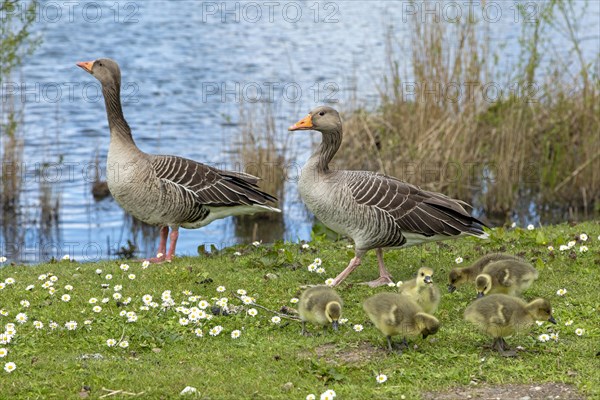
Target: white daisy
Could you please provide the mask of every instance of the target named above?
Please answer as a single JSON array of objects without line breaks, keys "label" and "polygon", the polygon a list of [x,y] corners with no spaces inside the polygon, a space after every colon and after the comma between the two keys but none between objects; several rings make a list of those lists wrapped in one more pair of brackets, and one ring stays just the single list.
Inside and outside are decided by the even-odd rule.
[{"label": "white daisy", "polygon": [[98,275],[102,274],[103,271],[101,269],[97,269],[96,268],[95,273]]},{"label": "white daisy", "polygon": [[584,245],[582,245],[581,247],[580,245],[579,251],[582,253],[584,253],[588,251],[588,247]]},{"label": "white daisy", "polygon": [[305,243],[301,245],[301,248],[305,250],[310,248],[309,244]]},{"label": "white daisy", "polygon": [[328,286],[333,286],[334,280],[333,278],[327,278],[329,279],[325,280],[325,285]]},{"label": "white daisy", "polygon": [[77,327],[77,322],[75,321],[69,321],[65,323],[65,325],[66,329],[71,331],[76,329]]},{"label": "white daisy", "polygon": [[16,315],[15,319],[18,323],[23,324],[27,322],[28,318],[26,314],[24,313],[20,313]]},{"label": "white daisy", "polygon": [[568,326],[572,325],[574,321],[573,320],[569,320],[565,322],[565,326]]},{"label": "white daisy", "polygon": [[129,346],[129,345],[128,341],[124,341],[126,340],[119,342],[119,347],[124,348],[130,347]]},{"label": "white daisy", "polygon": [[16,364],[13,362],[9,362],[5,364],[4,369],[7,373],[9,373],[13,372],[16,368]]},{"label": "white daisy", "polygon": [[290,301],[290,303],[295,304],[299,302],[299,299],[294,297],[295,298],[291,298]]},{"label": "white daisy", "polygon": [[542,334],[538,336],[538,340],[541,342],[546,342],[550,340],[550,336],[547,334]]},{"label": "white daisy", "polygon": [[37,321],[37,320],[33,322],[34,327],[37,329],[43,329],[44,325],[41,321]]},{"label": "white daisy", "polygon": [[150,266],[150,262],[147,260],[146,260],[142,262],[142,269],[146,269]]},{"label": "white daisy", "polygon": [[134,280],[136,279],[136,275],[134,274],[129,274],[128,277],[130,280]]},{"label": "white daisy", "polygon": [[388,378],[387,377],[385,374],[380,374],[376,376],[376,379],[377,383],[381,383],[379,384],[386,382]]},{"label": "white daisy", "polygon": [[108,339],[107,339],[106,343],[108,347],[114,347],[116,344],[117,343],[115,339],[111,338],[110,338]]},{"label": "white daisy", "polygon": [[21,300],[20,303],[21,306],[25,308],[28,308],[30,306],[30,302],[26,300]]},{"label": "white daisy", "polygon": [[64,289],[68,291],[72,291],[73,290],[73,286],[71,285],[66,285],[65,284]]},{"label": "white daisy", "polygon": [[30,285],[28,285],[25,290],[28,291],[29,291],[33,290],[35,286],[32,284]]},{"label": "white daisy", "polygon": [[218,286],[216,289],[216,291],[221,293],[226,291],[226,288],[223,286]]},{"label": "white daisy", "polygon": [[216,326],[210,329],[209,334],[212,336],[216,336],[220,334],[223,328],[219,325]]},{"label": "white daisy", "polygon": [[315,258],[313,262],[315,265],[320,266],[322,265],[322,260],[319,258]]},{"label": "white daisy", "polygon": [[252,244],[253,246],[258,247],[262,244],[261,243],[260,241],[254,241]]},{"label": "white daisy", "polygon": [[558,290],[557,290],[556,294],[559,296],[565,296],[567,294],[567,290],[566,288],[562,288]]},{"label": "white daisy", "polygon": [[530,231],[535,229],[535,226],[533,224],[529,224],[527,227],[527,230],[531,230]]},{"label": "white daisy", "polygon": [[236,339],[240,337],[241,333],[241,331],[239,330],[235,330],[231,332],[231,337],[234,339]]},{"label": "white daisy", "polygon": [[12,285],[16,283],[14,282],[16,282],[14,278],[10,277],[8,278],[6,278],[4,282],[7,285]]},{"label": "white daisy", "polygon": [[96,313],[100,313],[102,311],[102,307],[98,306],[94,306],[92,309],[92,311]]},{"label": "white daisy", "polygon": [[106,280],[111,280],[112,278],[112,274],[107,274],[105,277]]},{"label": "white daisy", "polygon": [[455,263],[458,264],[462,263],[464,261],[462,257],[458,256],[460,257],[458,257],[455,259]]},{"label": "white daisy", "polygon": [[198,337],[203,337],[203,332],[201,328],[196,328],[194,331],[195,335]]},{"label": "white daisy", "polygon": [[71,300],[71,296],[67,294],[63,294],[61,297],[61,300],[64,302],[69,302]]},{"label": "white daisy", "polygon": [[580,328],[578,328],[575,330],[575,334],[578,336],[582,336],[585,332],[584,329]]},{"label": "white daisy", "polygon": [[579,239],[584,242],[588,240],[588,235],[584,233],[583,233],[579,235]]},{"label": "white daisy", "polygon": [[120,268],[123,271],[127,271],[129,269],[129,265],[127,264],[122,264],[121,263]]},{"label": "white daisy", "polygon": [[8,350],[5,348],[0,348],[0,358],[4,358],[8,354]]},{"label": "white daisy", "polygon": [[271,322],[275,324],[279,324],[281,322],[281,318],[278,316],[274,316],[271,318]]},{"label": "white daisy", "polygon": [[67,254],[65,254],[62,258],[62,260],[66,260],[66,261],[70,260],[70,256]]},{"label": "white daisy", "polygon": [[363,325],[359,324],[355,324],[353,327],[353,330],[357,332],[361,332],[364,328]]},{"label": "white daisy", "polygon": [[247,311],[248,315],[252,316],[253,317],[257,315],[258,313],[256,309],[254,308],[252,308]]},{"label": "white daisy", "polygon": [[232,254],[235,256],[240,256],[243,254],[241,252],[237,251]]}]

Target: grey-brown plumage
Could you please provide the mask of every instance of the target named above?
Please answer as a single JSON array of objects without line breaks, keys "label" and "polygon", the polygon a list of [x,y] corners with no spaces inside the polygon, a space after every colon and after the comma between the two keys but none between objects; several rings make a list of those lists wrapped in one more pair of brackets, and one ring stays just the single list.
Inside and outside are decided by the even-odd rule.
[{"label": "grey-brown plumage", "polygon": [[493,294],[476,300],[467,307],[464,313],[464,318],[475,325],[483,332],[489,335],[494,339],[492,347],[504,355],[514,355],[514,352],[507,351],[506,343],[504,337],[526,330],[537,320],[556,323],[552,315],[552,309],[549,301],[545,299],[539,298],[527,303],[522,299],[502,294]]},{"label": "grey-brown plumage", "polygon": [[386,337],[389,351],[393,351],[391,336],[401,335],[404,339],[403,341],[406,345],[406,337],[422,335],[424,339],[429,335],[435,334],[438,330],[440,325],[438,320],[433,316],[423,312],[422,308],[413,301],[407,296],[395,293],[379,293],[367,299],[363,302],[363,308],[373,323]]},{"label": "grey-brown plumage", "polygon": [[529,288],[539,275],[538,271],[531,265],[525,261],[511,260],[500,260],[488,264],[476,278],[475,282],[478,298],[490,294],[505,294],[513,296],[518,296],[524,291]]},{"label": "grey-brown plumage", "polygon": [[[107,163],[107,181],[110,192],[123,209],[138,219],[148,224],[162,226],[158,252],[163,255],[150,261],[170,260],[174,256],[179,227],[194,229],[208,224],[217,219],[235,215],[250,214],[263,211],[280,211],[266,203],[277,201],[276,198],[260,190],[257,184],[259,178],[244,173],[220,170],[188,159],[167,155],[153,155],[142,152],[136,145],[131,134],[131,130],[122,113],[120,97],[121,74],[118,64],[113,60],[105,58],[76,64],[98,79],[102,85],[110,131],[110,142]],[[171,230],[169,253],[166,252],[166,242],[170,226]]]},{"label": "grey-brown plumage", "polygon": [[310,112],[308,116],[289,128],[289,130],[316,130],[322,133],[322,141],[319,147],[303,167],[299,182],[299,192],[305,204],[318,219],[334,231],[352,238],[355,244],[355,256],[344,271],[334,279],[334,285],[341,283],[360,263],[362,257],[369,249],[376,249],[378,258],[380,278],[369,283],[374,286],[390,283],[392,279],[383,262],[382,248],[398,248],[430,241],[450,239],[465,235],[470,235],[484,238],[488,236],[483,230],[483,223],[470,215],[471,207],[464,202],[450,198],[440,193],[426,191],[392,177],[368,171],[329,170],[329,163],[342,143],[342,123],[337,111],[329,107],[318,107]]},{"label": "grey-brown plumage", "polygon": [[341,316],[343,303],[341,298],[334,289],[326,286],[316,286],[305,290],[301,296],[298,305],[298,312],[302,322],[302,334],[306,336],[306,321],[314,324],[323,326],[325,331],[330,323],[335,331],[338,329],[339,320]]},{"label": "grey-brown plumage", "polygon": [[407,296],[419,305],[427,314],[434,314],[438,307],[441,297],[440,291],[433,281],[433,269],[426,267],[421,267],[418,271],[416,277],[403,283],[399,288],[399,293]]},{"label": "grey-brown plumage", "polygon": [[490,253],[481,257],[468,267],[456,267],[452,269],[449,274],[448,292],[452,293],[460,286],[468,282],[474,282],[476,277],[480,274],[487,265],[493,262],[501,260],[512,260],[524,262],[523,258],[506,253]]}]

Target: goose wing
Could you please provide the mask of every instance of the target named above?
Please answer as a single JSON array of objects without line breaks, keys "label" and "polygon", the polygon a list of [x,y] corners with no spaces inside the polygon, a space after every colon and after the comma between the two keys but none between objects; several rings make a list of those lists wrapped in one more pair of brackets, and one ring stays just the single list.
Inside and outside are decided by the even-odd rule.
[{"label": "goose wing", "polygon": [[391,216],[402,232],[408,232],[420,234],[428,237],[436,235],[454,236],[464,233],[480,236],[486,235],[482,228],[484,224],[469,214],[470,206],[466,203],[459,200],[452,199],[442,194],[423,190],[418,187],[385,175],[364,171],[346,171],[347,185],[354,200],[359,204],[377,208]]},{"label": "goose wing", "polygon": [[192,160],[174,156],[155,156],[151,161],[157,178],[164,184],[174,186],[184,198],[192,195],[199,204],[214,206],[263,205],[269,202],[276,202],[276,198],[260,190],[257,185],[259,178],[253,176],[246,173],[220,170]]}]

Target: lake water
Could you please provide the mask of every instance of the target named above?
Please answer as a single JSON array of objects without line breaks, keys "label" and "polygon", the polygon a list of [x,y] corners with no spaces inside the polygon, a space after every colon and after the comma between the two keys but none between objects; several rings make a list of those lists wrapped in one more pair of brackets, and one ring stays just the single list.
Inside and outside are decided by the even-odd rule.
[{"label": "lake water", "polygon": [[[408,17],[416,13],[426,22],[432,18],[451,19],[470,10],[460,3],[437,3],[429,10],[401,1],[362,1],[204,2],[195,1],[45,2],[38,11],[35,30],[44,42],[9,82],[2,83],[2,101],[5,108],[10,100],[23,105],[24,156],[20,171],[23,181],[18,219],[3,214],[0,252],[13,261],[38,262],[68,254],[78,260],[94,260],[110,257],[131,238],[141,246],[141,257],[155,252],[155,236],[134,231],[118,205],[111,198],[95,202],[90,191],[97,158],[103,170],[109,141],[108,125],[98,82],[74,64],[106,56],[118,61],[122,69],[124,113],[139,147],[149,153],[173,154],[225,167],[235,164],[234,148],[239,138],[238,120],[242,102],[271,101],[283,144],[288,134],[285,128],[305,115],[313,107],[326,102],[344,110],[356,104],[375,108],[386,65],[386,31],[391,28],[400,47],[409,48]],[[307,160],[312,145],[319,139],[316,133],[296,133],[289,140],[291,173],[282,205],[281,236],[287,240],[309,240],[313,221],[296,195],[294,167]],[[513,3],[493,3],[484,10],[475,6],[470,12],[486,21],[491,35],[490,47],[500,54],[499,68],[508,68],[517,61],[517,41],[520,30]],[[199,244],[214,244],[220,247],[248,240],[228,218],[197,230],[181,230],[177,253],[195,255]],[[598,57],[598,2],[591,2],[582,24],[592,28],[583,31],[590,35],[583,43],[586,54]],[[43,196],[58,204],[56,218],[42,212]],[[400,59],[403,72],[409,67]],[[558,44],[563,36],[555,34]]]}]

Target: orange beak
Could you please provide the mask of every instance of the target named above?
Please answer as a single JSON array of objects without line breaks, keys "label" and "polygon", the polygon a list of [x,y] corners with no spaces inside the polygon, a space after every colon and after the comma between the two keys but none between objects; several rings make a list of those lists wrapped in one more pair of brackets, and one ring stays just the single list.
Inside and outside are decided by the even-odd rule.
[{"label": "orange beak", "polygon": [[92,72],[92,68],[94,61],[90,61],[86,62],[79,62],[75,64],[80,67],[90,73]]},{"label": "orange beak", "polygon": [[289,131],[304,130],[309,130],[313,128],[312,120],[312,116],[309,114],[307,116],[288,128]]}]

